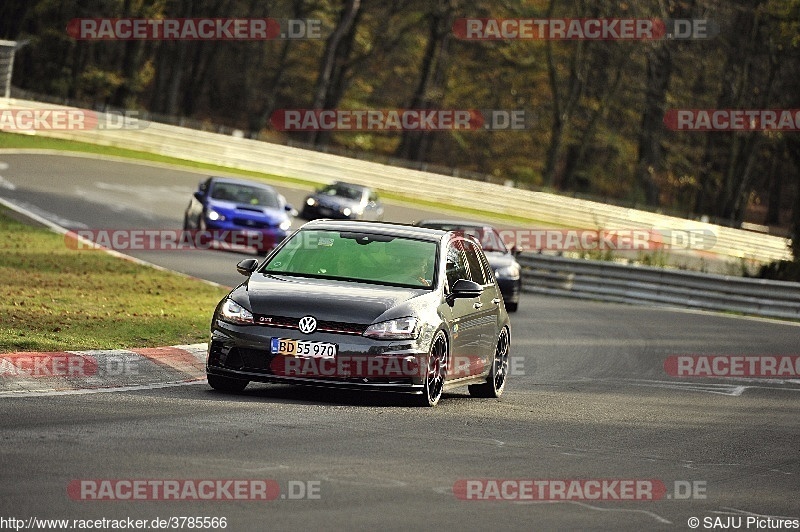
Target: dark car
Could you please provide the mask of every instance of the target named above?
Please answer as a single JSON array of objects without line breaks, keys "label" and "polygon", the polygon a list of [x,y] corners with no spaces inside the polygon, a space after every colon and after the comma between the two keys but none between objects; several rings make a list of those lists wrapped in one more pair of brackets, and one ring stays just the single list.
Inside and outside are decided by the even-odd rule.
[{"label": "dark car", "polygon": [[234,243],[249,244],[261,251],[271,250],[286,237],[291,227],[292,221],[290,215],[297,213],[274,188],[268,185],[241,179],[210,177],[199,184],[184,214],[184,230],[208,231],[212,239],[227,240]]},{"label": "dark car", "polygon": [[478,239],[493,270],[504,299],[506,309],[510,312],[517,312],[521,290],[521,268],[515,257],[516,253],[508,249],[496,229],[489,225],[467,221],[433,220],[424,220],[413,223],[417,226],[458,232],[471,235]]},{"label": "dark car", "polygon": [[479,243],[470,237],[449,232],[389,223],[321,220],[309,222],[282,243],[260,265],[256,259],[245,259],[236,268],[249,278],[233,290],[217,306],[213,315],[206,370],[211,388],[231,392],[243,390],[250,381],[271,382],[410,393],[421,405],[435,406],[445,389],[468,385],[471,396],[499,397],[504,390],[508,368],[510,323],[498,288]]},{"label": "dark car", "polygon": [[319,189],[305,199],[300,215],[303,219],[310,220],[321,218],[337,219],[382,220],[384,209],[375,191],[369,187],[365,186],[341,182],[336,182]]}]

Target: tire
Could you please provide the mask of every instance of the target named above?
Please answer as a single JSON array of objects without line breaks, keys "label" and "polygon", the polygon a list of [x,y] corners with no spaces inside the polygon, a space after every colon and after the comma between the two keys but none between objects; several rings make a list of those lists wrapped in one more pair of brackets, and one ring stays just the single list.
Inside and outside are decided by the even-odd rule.
[{"label": "tire", "polygon": [[414,396],[418,406],[433,407],[438,403],[442,395],[447,368],[448,350],[447,339],[444,333],[439,331],[435,337],[431,345],[431,349],[427,361],[427,365],[424,383],[424,390],[422,395]]},{"label": "tire", "polygon": [[518,302],[510,302],[505,304],[505,307],[508,312],[516,312],[518,309]]},{"label": "tire", "polygon": [[470,395],[474,397],[487,398],[499,398],[503,393],[507,379],[509,356],[509,337],[507,328],[503,328],[500,334],[495,352],[494,359],[491,370],[486,383],[468,386]]},{"label": "tire", "polygon": [[250,381],[209,374],[207,376],[208,384],[215,390],[223,392],[234,393],[243,391],[249,383]]}]

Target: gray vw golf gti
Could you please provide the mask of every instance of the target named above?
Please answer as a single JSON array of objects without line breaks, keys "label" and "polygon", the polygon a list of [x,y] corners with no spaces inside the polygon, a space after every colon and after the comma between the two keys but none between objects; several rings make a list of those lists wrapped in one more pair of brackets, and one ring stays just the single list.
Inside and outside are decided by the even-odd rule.
[{"label": "gray vw golf gti", "polygon": [[206,370],[211,388],[232,393],[243,390],[250,381],[283,383],[409,393],[420,405],[435,406],[446,389],[467,385],[472,396],[498,398],[504,390],[509,366],[510,322],[492,270],[476,239],[452,232],[388,223],[320,220],[309,222],[284,241],[260,265],[257,259],[242,260],[236,267],[248,279],[230,292],[217,306],[213,315]]}]

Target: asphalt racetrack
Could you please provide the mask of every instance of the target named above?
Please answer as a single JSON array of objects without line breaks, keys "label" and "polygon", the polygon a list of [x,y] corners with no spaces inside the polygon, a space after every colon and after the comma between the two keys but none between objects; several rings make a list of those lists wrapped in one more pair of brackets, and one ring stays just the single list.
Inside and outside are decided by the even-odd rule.
[{"label": "asphalt racetrack", "polygon": [[[512,322],[512,374],[502,400],[472,399],[464,389],[448,393],[435,409],[407,407],[403,397],[252,384],[240,396],[216,393],[203,383],[139,391],[0,398],[0,518],[70,519],[69,530],[80,527],[71,520],[114,519],[152,520],[191,517],[225,518],[226,530],[406,529],[457,530],[688,530],[696,517],[700,529],[740,522],[742,528],[800,517],[800,421],[800,379],[673,377],[664,368],[672,355],[798,355],[800,327],[793,324],[712,314],[524,295]],[[70,156],[0,154],[0,197],[70,229],[180,229],[185,206],[204,173]],[[134,256],[181,272],[231,286],[241,280],[234,267],[246,254],[211,250],[184,252],[131,252]],[[386,220],[409,221],[443,214],[389,203]],[[278,186],[296,207],[308,191]],[[167,483],[179,481],[180,500],[163,500]]]}]

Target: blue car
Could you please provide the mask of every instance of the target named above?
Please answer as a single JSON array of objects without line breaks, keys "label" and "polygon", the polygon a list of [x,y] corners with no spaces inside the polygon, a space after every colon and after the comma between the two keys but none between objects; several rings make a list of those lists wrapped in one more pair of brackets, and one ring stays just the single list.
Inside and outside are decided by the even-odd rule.
[{"label": "blue car", "polygon": [[203,232],[210,239],[253,248],[261,252],[271,250],[287,236],[292,224],[291,216],[297,213],[272,186],[246,180],[220,177],[210,177],[204,181],[201,181],[184,213],[184,230]]}]

